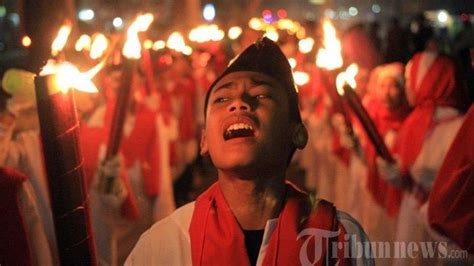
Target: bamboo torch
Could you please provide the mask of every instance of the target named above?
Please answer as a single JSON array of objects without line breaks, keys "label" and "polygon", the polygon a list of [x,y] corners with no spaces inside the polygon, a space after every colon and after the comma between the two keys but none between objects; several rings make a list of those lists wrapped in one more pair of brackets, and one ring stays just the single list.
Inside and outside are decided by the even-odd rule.
[{"label": "bamboo torch", "polygon": [[341,43],[337,36],[336,30],[332,23],[327,18],[323,22],[323,31],[324,35],[322,47],[318,51],[316,57],[316,64],[320,69],[324,70],[322,73],[322,80],[328,89],[328,94],[332,101],[334,107],[337,112],[341,113],[344,119],[344,123],[353,142],[355,146],[354,149],[360,155],[362,155],[359,139],[354,132],[351,118],[347,112],[342,100],[337,91],[336,82],[336,76],[342,67],[343,66],[342,49]]},{"label": "bamboo torch", "polygon": [[[153,20],[153,16],[149,13],[144,15],[139,16],[129,28],[127,32],[127,38],[123,48],[122,53],[125,58],[123,65],[123,72],[121,80],[122,80],[117,92],[117,98],[112,120],[112,123],[109,136],[106,155],[105,159],[109,159],[117,154],[120,146],[127,111],[130,99],[132,82],[133,80],[133,73],[138,62],[141,57],[141,44],[138,36],[138,32],[146,31]],[[113,179],[108,179],[106,186],[106,191],[110,192]]]},{"label": "bamboo torch", "polygon": [[323,34],[324,36],[322,46],[318,51],[316,57],[316,64],[322,71],[322,80],[328,89],[328,93],[333,103],[335,109],[343,115],[346,126],[352,131],[352,127],[350,118],[345,110],[340,97],[338,97],[335,84],[336,74],[343,65],[343,61],[341,53],[342,49],[341,42],[337,37],[337,33],[335,28],[327,18],[323,23]]},{"label": "bamboo torch", "polygon": [[355,77],[358,71],[358,68],[356,64],[351,64],[346,71],[339,74],[336,81],[338,93],[345,99],[350,107],[361,123],[365,131],[374,147],[379,155],[384,159],[389,162],[395,162],[390,152],[377,129],[373,121],[368,114],[366,110],[362,104],[360,99],[354,91],[356,84]]},{"label": "bamboo torch", "polygon": [[[95,248],[89,214],[89,207],[87,193],[84,183],[83,160],[79,143],[79,127],[72,88],[88,92],[98,92],[91,79],[102,67],[102,63],[85,73],[81,73],[73,64],[66,62],[62,50],[66,43],[70,31],[62,27],[52,46],[52,55],[58,60],[49,60],[39,75],[35,77],[34,83],[44,157],[45,167],[48,178],[48,184],[60,263],[64,265],[82,264],[87,265],[96,265]],[[62,59],[56,56],[62,54]]]},{"label": "bamboo torch", "polygon": [[92,265],[96,264],[95,250],[90,220],[86,189],[84,185],[83,158],[79,147],[79,126],[72,89],[73,87],[84,91],[93,92],[98,91],[89,79],[99,70],[95,68],[92,72],[82,73],[72,64],[65,62],[58,64],[50,60],[39,75],[35,77],[35,88],[41,135],[44,153],[45,166],[47,174],[51,203],[60,262],[63,265],[72,265],[77,264]]}]

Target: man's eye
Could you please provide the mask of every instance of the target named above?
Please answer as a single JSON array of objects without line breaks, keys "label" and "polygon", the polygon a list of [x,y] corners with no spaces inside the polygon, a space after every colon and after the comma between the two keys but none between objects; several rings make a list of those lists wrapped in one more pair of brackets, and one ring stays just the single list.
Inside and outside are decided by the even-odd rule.
[{"label": "man's eye", "polygon": [[212,102],[217,103],[222,103],[228,101],[229,98],[225,97],[219,97],[217,98]]},{"label": "man's eye", "polygon": [[257,99],[265,99],[270,98],[270,96],[266,94],[257,94],[259,95],[253,96]]}]

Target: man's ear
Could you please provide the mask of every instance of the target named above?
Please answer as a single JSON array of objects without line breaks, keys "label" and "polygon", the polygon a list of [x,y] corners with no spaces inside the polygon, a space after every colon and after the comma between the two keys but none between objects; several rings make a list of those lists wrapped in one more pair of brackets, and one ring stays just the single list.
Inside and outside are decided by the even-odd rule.
[{"label": "man's ear", "polygon": [[301,150],[302,149],[305,147],[308,141],[308,134],[307,130],[303,124],[304,123],[299,123],[294,126],[292,136],[292,142],[295,147],[296,148]]},{"label": "man's ear", "polygon": [[203,156],[203,157],[208,155],[208,151],[207,140],[205,133],[205,132],[204,128],[201,133],[200,150],[200,155]]}]

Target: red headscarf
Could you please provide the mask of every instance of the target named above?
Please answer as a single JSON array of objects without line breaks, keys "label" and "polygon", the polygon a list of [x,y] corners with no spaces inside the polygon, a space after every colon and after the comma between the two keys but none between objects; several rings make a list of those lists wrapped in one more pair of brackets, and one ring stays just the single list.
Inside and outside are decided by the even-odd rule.
[{"label": "red headscarf", "polygon": [[[244,234],[226,201],[218,182],[213,185],[196,200],[195,207],[190,227],[191,248],[193,265],[250,265],[244,242]],[[288,183],[285,205],[279,216],[278,224],[270,239],[262,265],[296,265],[300,260],[299,255],[302,248],[306,247],[311,262],[311,253],[315,252],[314,239],[309,239],[309,245],[303,244],[306,239],[299,238],[300,231],[306,228],[312,228],[333,231],[341,230],[337,238],[331,241],[343,242],[345,231],[335,217],[335,208],[329,202],[319,201],[316,208],[312,208],[308,195],[296,189]],[[321,245],[322,255],[316,265],[325,265],[326,254],[333,254],[325,250],[325,245]],[[340,265],[349,265],[350,261],[344,258],[340,248],[338,254]]]},{"label": "red headscarf", "polygon": [[[381,178],[376,165],[376,160],[377,154],[373,146],[369,143],[365,146],[367,162],[368,174],[367,187],[373,198],[379,205],[385,208],[388,215],[392,217],[398,213],[399,205],[401,201],[401,191],[393,186],[385,182],[384,178]],[[404,120],[409,114],[410,110],[407,105],[395,111],[391,111],[381,102],[375,100],[371,102],[371,106],[368,110],[377,128],[382,136],[386,135],[388,131],[392,130],[397,132],[401,127]]]},{"label": "red headscarf", "polygon": [[469,253],[474,254],[474,213],[472,206],[474,199],[474,140],[473,136],[474,128],[474,106],[471,107],[469,111],[445,158],[446,158],[433,185],[432,190],[429,196],[429,205],[428,216],[430,224],[433,228],[455,241],[462,248],[468,250]]},{"label": "red headscarf", "polygon": [[[387,78],[393,78],[403,90],[404,81],[403,77],[404,65],[400,63],[393,63],[380,66],[373,70],[371,74],[372,88],[364,98],[364,102],[368,112],[373,120],[381,136],[385,136],[390,131],[399,132],[403,122],[406,118],[411,110],[407,104],[403,104],[397,107],[396,110],[390,110],[386,104],[381,100],[387,96],[388,91],[381,90],[381,83]],[[392,185],[386,182],[379,174],[376,164],[376,159],[377,155],[376,151],[369,141],[365,141],[365,147],[368,171],[367,188],[371,194],[375,202],[385,209],[388,215],[392,217],[396,215],[400,206],[402,191],[396,188]]]},{"label": "red headscarf", "polygon": [[[406,172],[409,167],[413,165],[422,147],[423,141],[429,130],[433,125],[433,116],[437,106],[448,106],[460,109],[466,108],[467,104],[467,98],[464,93],[460,80],[457,74],[454,61],[444,55],[438,55],[427,69],[426,74],[422,77],[418,77],[421,63],[425,53],[418,53],[413,57],[411,61],[407,66],[406,72],[410,77],[407,81],[407,88],[414,90],[415,98],[414,109],[404,123],[398,135],[395,151],[399,154],[402,165],[402,171]],[[416,84],[418,79],[422,81],[418,85]]]}]

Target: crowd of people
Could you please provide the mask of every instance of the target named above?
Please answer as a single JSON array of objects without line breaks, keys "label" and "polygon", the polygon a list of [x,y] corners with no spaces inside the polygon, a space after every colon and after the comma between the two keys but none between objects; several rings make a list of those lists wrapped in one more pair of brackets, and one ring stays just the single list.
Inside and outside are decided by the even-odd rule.
[{"label": "crowd of people", "polygon": [[[296,36],[282,32],[277,42],[285,58],[297,58],[296,69],[309,73],[309,82],[300,86],[296,101],[299,109],[298,119],[308,131],[307,145],[294,144],[299,150],[291,149],[288,167],[276,168],[281,172],[287,170],[287,178],[311,195],[333,202],[335,206],[358,220],[371,241],[400,242],[445,242],[447,250],[467,250],[471,256],[453,260],[438,257],[392,258],[374,258],[382,265],[427,265],[437,263],[467,262],[474,252],[472,193],[473,168],[472,123],[472,63],[460,64],[458,58],[474,47],[472,30],[469,20],[448,55],[443,49],[445,43],[421,16],[418,31],[411,39],[397,19],[392,20],[384,42],[376,40],[377,26],[370,31],[361,25],[350,27],[341,36],[344,62],[359,64],[356,91],[395,160],[383,159],[377,152],[360,122],[336,92],[334,72],[322,70],[314,65],[314,55],[298,52]],[[128,107],[119,154],[111,158],[105,158],[117,95],[125,70],[119,65],[108,65],[96,79],[100,94],[75,93],[80,122],[80,143],[84,161],[85,185],[89,192],[90,210],[99,265],[123,265],[142,234],[155,223],[171,215],[186,222],[180,223],[157,227],[139,244],[127,264],[155,262],[146,247],[157,230],[165,236],[159,238],[177,249],[181,241],[189,241],[189,236],[180,235],[184,223],[195,229],[198,218],[209,214],[196,211],[206,207],[206,196],[216,201],[217,206],[234,207],[228,199],[244,199],[245,195],[232,195],[232,189],[221,191],[210,185],[219,179],[222,187],[243,185],[233,182],[221,158],[227,156],[211,144],[213,131],[208,126],[214,106],[209,112],[209,96],[214,101],[212,89],[226,80],[236,82],[238,73],[245,71],[262,73],[275,79],[287,89],[285,71],[278,68],[284,63],[276,60],[273,66],[267,64],[275,54],[253,54],[230,61],[260,37],[260,33],[247,28],[236,43],[223,42],[199,44],[190,56],[166,48],[151,54],[152,74],[142,64],[133,72],[132,93]],[[34,99],[12,95],[2,90],[0,110],[0,187],[2,194],[2,222],[0,237],[0,251],[12,250],[1,259],[9,262],[37,265],[57,265],[58,259],[54,230]],[[254,223],[264,216],[234,214],[247,238],[261,226]],[[230,256],[220,262],[243,258],[226,247],[216,246],[211,238],[201,253],[201,264],[207,263],[206,252],[219,250]],[[259,253],[239,246],[254,264],[264,262]],[[167,262],[188,264],[196,259],[184,250],[181,258]],[[219,234],[237,233],[231,231],[206,229],[216,238]],[[211,220],[216,228],[221,228],[223,221],[216,218],[205,218]],[[347,220],[337,215],[345,231],[350,231]],[[288,155],[283,153],[275,162],[285,165]],[[244,76],[240,79],[261,82],[260,78]],[[188,204],[207,190],[191,209]],[[271,241],[267,239],[268,253],[274,252]],[[314,29],[308,29],[308,34],[323,34]],[[292,138],[280,132],[272,132],[276,136]],[[195,241],[196,232],[190,231],[191,242]],[[268,72],[274,66],[278,74]],[[185,211],[173,211],[184,205]],[[223,193],[229,206],[222,202]]]}]

